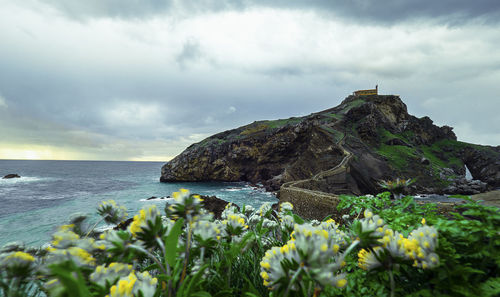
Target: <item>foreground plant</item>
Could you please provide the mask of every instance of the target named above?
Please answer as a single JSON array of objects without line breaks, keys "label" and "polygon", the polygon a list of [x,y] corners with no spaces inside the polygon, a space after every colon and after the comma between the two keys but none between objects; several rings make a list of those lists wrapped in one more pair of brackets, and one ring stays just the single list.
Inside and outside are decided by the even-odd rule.
[{"label": "foreground plant", "polygon": [[[395,295],[401,292],[430,296],[437,289],[436,294],[455,295],[467,284],[449,285],[442,277],[449,282],[463,274],[478,282],[477,296],[495,296],[500,290],[495,289],[495,282],[498,278],[498,229],[500,214],[475,205],[463,213],[479,218],[481,222],[458,215],[456,222],[449,222],[430,212],[422,220],[422,214],[430,209],[415,205],[410,196],[392,202],[387,193],[373,197],[355,197],[349,203],[363,206],[364,210],[356,210],[358,216],[343,227],[331,219],[307,222],[293,213],[293,205],[283,202],[277,212],[268,203],[258,208],[244,207],[240,210],[229,203],[218,221],[202,208],[201,198],[185,189],[174,194],[175,200],[163,213],[154,205],[146,206],[137,213],[128,227],[121,225],[123,230],[107,230],[98,236],[88,230],[85,216],[79,215],[55,232],[48,248],[37,252],[26,250],[23,246],[10,245],[0,251],[0,296],[35,296],[42,292],[49,296],[268,296],[362,296]],[[121,208],[118,204],[107,202],[100,212],[103,217],[126,217],[113,215]]]},{"label": "foreground plant", "polygon": [[359,251],[358,256],[358,263],[359,267],[367,271],[379,269],[388,273],[390,282],[391,296],[395,296],[395,284],[393,272],[398,266],[412,262],[412,266],[424,269],[433,268],[439,264],[439,258],[435,251],[437,244],[437,230],[433,227],[426,226],[426,220],[422,219],[422,226],[410,233],[408,237],[404,237],[403,234],[393,230],[385,224],[383,219],[378,216],[373,214],[370,210],[365,210],[364,214],[365,218],[354,224],[354,229],[364,248]]},{"label": "foreground plant", "polygon": [[393,193],[395,199],[400,199],[402,198],[404,193],[409,186],[416,180],[412,179],[401,179],[397,178],[396,180],[390,181],[382,181],[378,184],[383,188],[386,189]]}]

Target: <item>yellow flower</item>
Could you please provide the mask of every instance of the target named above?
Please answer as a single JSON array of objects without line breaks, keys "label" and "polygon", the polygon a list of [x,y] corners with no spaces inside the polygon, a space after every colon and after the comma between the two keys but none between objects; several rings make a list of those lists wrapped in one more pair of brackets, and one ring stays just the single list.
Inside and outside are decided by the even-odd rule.
[{"label": "yellow flower", "polygon": [[14,258],[19,259],[25,261],[33,262],[35,259],[32,255],[24,252],[18,251],[6,257],[6,259],[10,259]]},{"label": "yellow flower", "polygon": [[338,281],[337,279],[336,286],[340,288],[344,287],[347,283],[347,280],[345,279],[339,279]]}]

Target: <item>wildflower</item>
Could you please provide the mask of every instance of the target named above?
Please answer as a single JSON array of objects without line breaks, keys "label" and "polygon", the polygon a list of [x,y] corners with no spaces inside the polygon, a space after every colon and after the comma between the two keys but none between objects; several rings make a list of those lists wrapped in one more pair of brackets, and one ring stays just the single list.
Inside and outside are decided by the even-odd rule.
[{"label": "wildflower", "polygon": [[268,218],[264,218],[262,226],[265,228],[272,229],[276,228],[278,225],[278,223],[276,221],[267,219]]},{"label": "wildflower", "polygon": [[439,257],[434,252],[437,245],[437,230],[433,227],[425,225],[413,231],[412,231],[408,237],[408,241],[412,243],[404,246],[409,248],[407,248],[410,259],[416,260],[413,265],[424,269],[429,268],[433,268],[439,264]]},{"label": "wildflower", "polygon": [[25,252],[19,251],[15,251],[17,252],[11,252],[7,254],[2,256],[0,260],[0,267],[27,267],[32,266],[35,259],[31,254]]},{"label": "wildflower", "polygon": [[179,218],[185,218],[189,221],[193,220],[193,218],[199,214],[202,207],[203,200],[200,195],[194,194],[190,194],[189,190],[184,189],[180,189],[180,192],[173,192],[174,201],[169,205],[165,209],[168,216],[174,219]]},{"label": "wildflower", "polygon": [[227,203],[224,210],[223,211],[221,215],[222,220],[223,219],[227,219],[229,215],[235,214],[239,214],[239,210],[238,210],[237,206],[236,206],[231,203]]},{"label": "wildflower", "polygon": [[282,230],[287,232],[291,232],[293,229],[295,225],[295,221],[292,215],[282,215],[279,219],[280,221]]},{"label": "wildflower", "polygon": [[[288,286],[288,282],[292,280],[289,278],[297,273],[303,275],[300,277],[308,277],[322,285],[330,285],[342,287],[346,284],[344,275],[335,273],[341,268],[344,255],[339,253],[340,244],[335,239],[330,237],[330,233],[319,226],[313,226],[309,224],[300,225],[296,224],[290,240],[283,247],[274,247],[267,251],[260,264],[261,268],[261,276],[264,281],[264,285],[274,290]],[[297,288],[293,283],[291,289]]]},{"label": "wildflower", "polygon": [[[263,279],[263,284],[271,289],[275,289],[275,284],[282,278],[287,276],[286,272],[283,268],[281,264],[285,257],[285,256],[282,252],[282,248],[278,247],[274,247],[267,251],[266,251],[265,255],[260,263],[261,269],[261,274],[260,274]],[[295,251],[295,249],[290,248],[289,250]]]},{"label": "wildflower", "polygon": [[265,217],[270,218],[271,212],[272,212],[271,203],[267,202],[263,203],[257,212],[261,217]]},{"label": "wildflower", "polygon": [[365,249],[361,249],[358,253],[358,266],[364,270],[368,271],[376,268],[381,266],[383,264],[376,258],[379,258],[382,251],[382,247],[376,247],[371,251],[369,251]]},{"label": "wildflower", "polygon": [[343,231],[338,228],[339,226],[332,218],[328,220],[319,224],[320,228],[326,230],[329,234],[329,238],[333,241],[335,241],[330,244],[334,245],[336,244],[341,247],[345,247],[347,244],[346,238],[349,237]]},{"label": "wildflower", "polygon": [[52,247],[57,248],[63,249],[71,246],[75,246],[80,238],[80,236],[74,232],[73,233],[74,224],[70,224],[68,225],[64,225],[60,226],[57,232],[52,235],[52,239],[51,244]]},{"label": "wildflower", "polygon": [[234,235],[241,235],[248,227],[244,216],[240,214],[232,214],[228,215],[227,219],[221,222],[226,226],[226,231],[229,235],[233,236]]},{"label": "wildflower", "polygon": [[117,284],[112,286],[110,289],[110,294],[105,297],[125,297],[140,296],[141,292],[143,297],[151,297],[155,294],[157,283],[158,282],[156,278],[152,278],[148,272],[136,273],[133,271],[126,277],[121,277]]},{"label": "wildflower", "polygon": [[378,240],[385,234],[385,229],[387,229],[383,219],[378,216],[379,215],[375,215],[368,209],[364,211],[364,218],[358,221],[354,221],[352,225],[353,231],[358,238],[356,239],[360,241],[362,247],[367,247],[374,246],[379,244]]},{"label": "wildflower", "polygon": [[133,221],[128,228],[133,237],[141,241],[147,247],[145,248],[150,248],[158,244],[155,238],[162,237],[166,233],[166,229],[162,221],[161,215],[159,211],[155,205],[150,205],[142,208],[139,212],[139,214],[134,216]]},{"label": "wildflower", "polygon": [[[248,221],[248,225],[249,225],[253,227],[257,225],[262,221],[262,217],[257,214],[253,214],[249,217]],[[226,214],[226,218],[227,220],[227,216]]]},{"label": "wildflower", "polygon": [[244,214],[248,217],[249,217],[255,212],[255,208],[254,207],[250,205],[246,205],[244,208]]},{"label": "wildflower", "polygon": [[128,215],[125,207],[117,205],[117,203],[113,200],[107,200],[109,201],[104,201],[98,206],[97,211],[99,215],[101,215],[106,222],[112,224],[117,224],[125,220],[127,220],[126,219]]},{"label": "wildflower", "polygon": [[156,209],[156,205],[150,205],[145,207],[139,211],[139,214],[134,216],[133,221],[129,227],[129,231],[135,236],[142,231],[144,230],[142,229],[147,227],[147,222],[150,221],[155,222],[157,217],[161,219],[161,215],[157,208]]},{"label": "wildflower", "polygon": [[[117,255],[121,256],[125,254],[128,246],[133,243],[134,239],[133,235],[129,232],[125,231],[107,230],[100,235],[98,243],[100,246],[104,246],[104,250],[108,256]],[[143,242],[137,241],[133,244],[141,246]]]},{"label": "wildflower", "polygon": [[46,258],[48,264],[62,263],[69,260],[73,262],[79,266],[94,266],[96,261],[94,257],[87,251],[79,247],[70,247],[66,249],[54,249],[50,250]]},{"label": "wildflower", "polygon": [[437,232],[435,228],[424,225],[411,232],[408,238],[384,225],[377,227],[378,216],[374,215],[369,212],[365,213],[366,221],[362,223],[363,228],[371,230],[375,228],[374,234],[378,236],[377,240],[370,243],[374,248],[369,251],[363,249],[358,253],[360,267],[366,270],[370,270],[382,265],[388,267],[401,260],[413,260],[413,266],[425,269],[434,267],[439,264],[439,259],[434,251],[437,244]]},{"label": "wildflower", "polygon": [[289,212],[293,210],[293,204],[289,202],[282,202],[280,205],[280,213],[284,213]]},{"label": "wildflower", "polygon": [[396,180],[392,181],[381,181],[379,184],[381,187],[387,189],[393,193],[395,199],[401,199],[406,188],[410,185],[416,180],[412,179],[401,179],[397,178]]},{"label": "wildflower", "polygon": [[97,266],[94,271],[90,276],[90,280],[102,286],[106,286],[106,283],[113,284],[120,278],[129,275],[132,271],[132,265],[125,264],[121,263],[114,262],[108,265],[110,266],[101,265]]},{"label": "wildflower", "polygon": [[222,227],[219,223],[207,221],[196,221],[193,226],[193,236],[201,246],[205,246],[210,247],[216,245],[218,240],[220,240],[222,235],[224,236]]}]

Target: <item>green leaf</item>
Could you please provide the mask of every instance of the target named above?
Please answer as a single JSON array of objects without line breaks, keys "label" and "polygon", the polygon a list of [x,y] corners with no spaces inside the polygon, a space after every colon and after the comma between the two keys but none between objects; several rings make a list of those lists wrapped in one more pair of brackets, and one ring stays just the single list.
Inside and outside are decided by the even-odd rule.
[{"label": "green leaf", "polygon": [[322,222],[326,222],[328,220],[333,216],[331,215],[329,215],[325,217],[322,221]]},{"label": "green leaf", "polygon": [[227,296],[228,297],[232,297],[233,295],[233,291],[229,289],[225,289],[227,290],[222,290],[218,291],[215,295],[212,296],[217,297],[223,297]]},{"label": "green leaf", "polygon": [[[63,285],[68,293],[71,293],[71,296],[77,297],[81,297],[92,296],[86,285],[82,275],[80,271],[73,263],[69,263],[69,267],[65,267],[61,265],[54,265],[49,267],[51,271],[59,280]],[[76,272],[77,278],[73,277],[73,272]]]},{"label": "green leaf", "polygon": [[182,232],[182,229],[184,221],[181,217],[175,223],[165,240],[165,247],[166,253],[165,257],[167,262],[170,266],[174,266],[176,261],[177,255],[177,245],[179,237]]},{"label": "green leaf", "polygon": [[205,291],[198,291],[200,292],[193,293],[190,295],[189,296],[207,297],[211,297],[212,295],[209,293]]},{"label": "green leaf", "polygon": [[495,277],[497,278],[491,278],[486,281],[487,282],[481,283],[479,287],[483,295],[481,296],[487,297],[500,296],[500,277]]},{"label": "green leaf", "polygon": [[[204,271],[210,266],[208,264],[204,264],[200,269],[189,281],[185,292],[185,296],[193,296],[193,292],[192,294],[191,291],[194,287],[195,285],[199,285],[201,282],[200,280],[203,275]],[[207,293],[209,297],[211,295]],[[183,284],[186,283],[185,281]]]},{"label": "green leaf", "polygon": [[299,225],[304,223],[304,220],[299,216],[295,214],[293,214],[294,221],[298,224],[299,224]]}]

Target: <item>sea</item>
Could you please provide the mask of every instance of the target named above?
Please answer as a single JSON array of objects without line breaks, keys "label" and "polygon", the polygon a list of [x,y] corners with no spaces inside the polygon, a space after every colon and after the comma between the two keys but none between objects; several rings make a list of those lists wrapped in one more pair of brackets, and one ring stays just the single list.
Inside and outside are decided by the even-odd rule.
[{"label": "sea", "polygon": [[[10,160],[0,160],[0,246],[15,241],[22,242],[28,246],[41,247],[49,241],[52,233],[61,225],[67,223],[72,216],[79,214],[86,214],[92,223],[100,221],[96,211],[97,207],[101,201],[113,199],[128,209],[130,217],[146,205],[155,204],[163,210],[168,196],[182,188],[188,189],[192,193],[214,196],[242,206],[247,205],[258,207],[266,202],[277,203],[277,197],[259,187],[242,182],[235,183],[223,182],[181,182],[163,183],[159,182],[161,167],[165,162],[89,161]],[[6,174],[16,173],[22,178],[2,179]],[[97,228],[107,228],[102,222]]]}]

